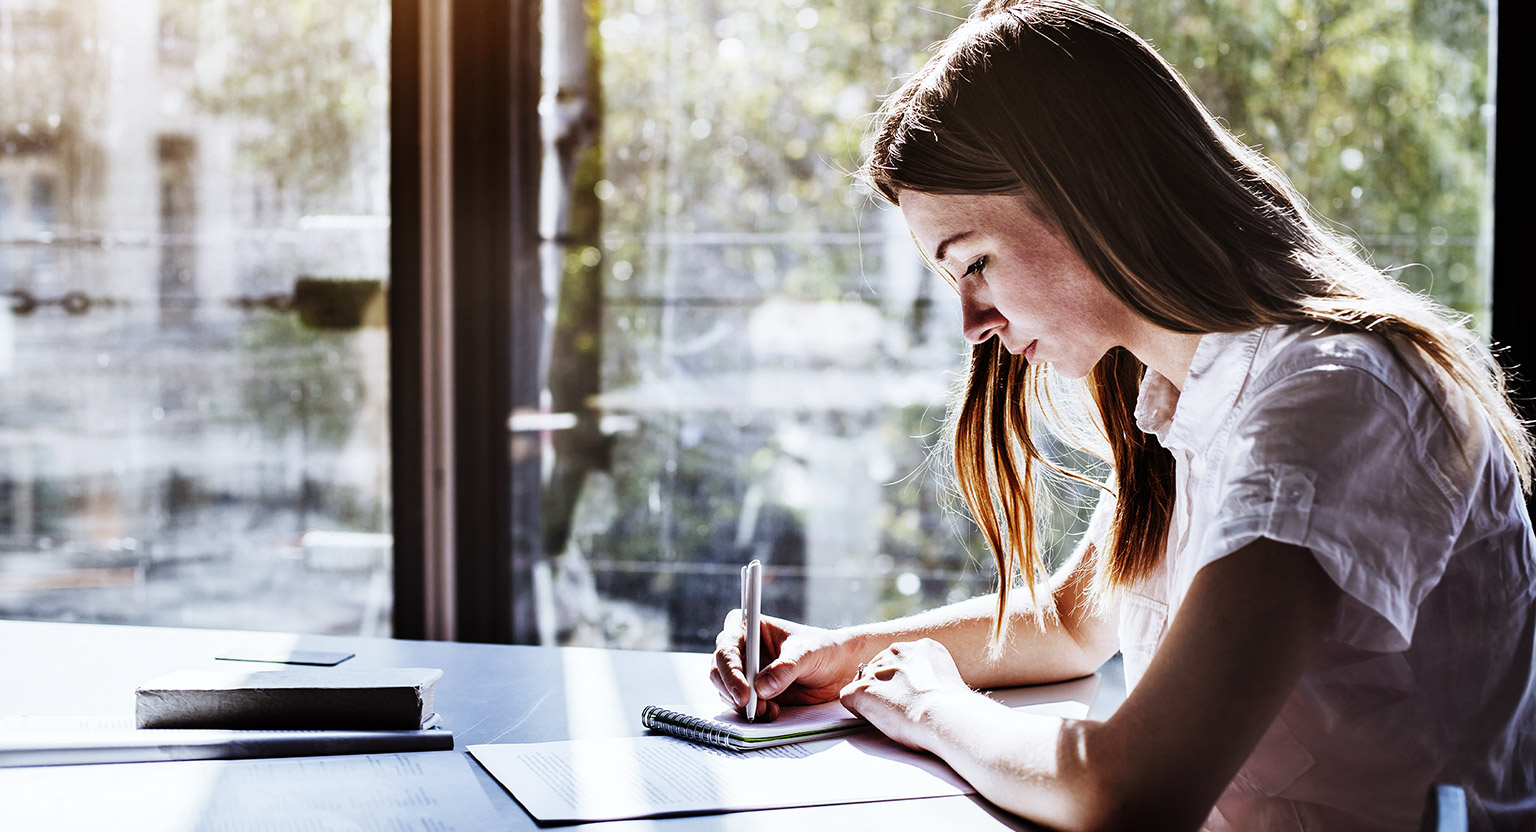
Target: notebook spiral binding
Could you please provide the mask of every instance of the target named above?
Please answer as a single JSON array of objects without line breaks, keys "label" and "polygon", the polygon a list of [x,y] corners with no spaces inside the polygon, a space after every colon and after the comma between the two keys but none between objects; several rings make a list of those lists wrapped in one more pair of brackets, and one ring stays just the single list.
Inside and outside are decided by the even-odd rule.
[{"label": "notebook spiral binding", "polygon": [[713,720],[705,719],[649,704],[642,709],[642,723],[644,727],[692,741],[728,749],[732,748],[729,726]]}]

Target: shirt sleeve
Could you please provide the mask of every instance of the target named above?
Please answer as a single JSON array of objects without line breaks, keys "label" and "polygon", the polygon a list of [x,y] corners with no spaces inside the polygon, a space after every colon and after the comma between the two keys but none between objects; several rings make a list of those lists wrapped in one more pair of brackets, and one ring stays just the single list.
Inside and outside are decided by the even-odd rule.
[{"label": "shirt sleeve", "polygon": [[1307,548],[1345,595],[1329,636],[1362,649],[1380,652],[1402,651],[1410,645],[1420,604],[1439,581],[1454,548],[1461,515],[1451,495],[1453,487],[1431,457],[1443,451],[1444,442],[1428,440],[1425,428],[1445,434],[1444,420],[1426,418],[1424,402],[1410,406],[1393,387],[1362,367],[1334,364],[1303,368],[1265,387],[1236,415],[1221,470],[1210,479],[1205,497],[1216,501],[1214,514],[1198,556],[1200,568],[1262,537]]}]

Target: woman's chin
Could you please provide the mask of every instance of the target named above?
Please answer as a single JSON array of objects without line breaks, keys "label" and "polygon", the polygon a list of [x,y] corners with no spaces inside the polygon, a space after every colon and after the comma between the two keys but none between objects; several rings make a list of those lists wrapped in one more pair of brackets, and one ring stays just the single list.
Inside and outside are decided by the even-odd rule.
[{"label": "woman's chin", "polygon": [[1079,380],[1088,376],[1092,371],[1094,364],[1070,360],[1064,360],[1046,361],[1042,363],[1058,376],[1072,380]]}]

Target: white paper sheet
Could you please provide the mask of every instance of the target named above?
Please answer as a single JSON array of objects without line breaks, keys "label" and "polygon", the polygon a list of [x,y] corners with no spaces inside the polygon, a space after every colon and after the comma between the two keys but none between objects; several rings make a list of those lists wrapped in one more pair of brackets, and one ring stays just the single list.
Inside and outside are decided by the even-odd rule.
[{"label": "white paper sheet", "polygon": [[483,832],[504,827],[475,774],[472,761],[459,754],[433,753],[343,757],[0,769],[0,830],[112,830],[116,832],[419,832]]},{"label": "white paper sheet", "polygon": [[745,752],[720,751],[662,735],[546,743],[469,746],[470,753],[540,821],[611,820],[683,813],[821,805],[964,794],[974,791],[937,758],[908,751],[879,736],[827,740]]},{"label": "white paper sheet", "polygon": [[[665,736],[591,738],[549,743],[472,745],[467,750],[539,821],[550,822],[617,820],[679,814],[838,804],[969,794],[975,791],[936,756],[909,751],[875,732],[747,752],[724,751]],[[1033,713],[1070,718],[1085,718],[1098,684],[1095,676],[1062,685],[1002,692],[995,698]]]}]

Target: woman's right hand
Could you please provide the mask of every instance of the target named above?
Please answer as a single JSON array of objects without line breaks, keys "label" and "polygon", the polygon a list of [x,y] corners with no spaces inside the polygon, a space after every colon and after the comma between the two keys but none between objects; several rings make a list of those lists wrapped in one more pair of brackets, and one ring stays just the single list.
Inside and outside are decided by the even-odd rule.
[{"label": "woman's right hand", "polygon": [[[758,704],[756,718],[771,721],[778,716],[780,705],[805,705],[835,700],[856,672],[857,658],[850,640],[834,631],[762,615],[760,624],[762,669],[757,676]],[[717,636],[711,680],[723,700],[737,710],[744,710],[748,697],[743,661],[744,631],[740,610],[733,610],[726,618],[721,633]]]}]

